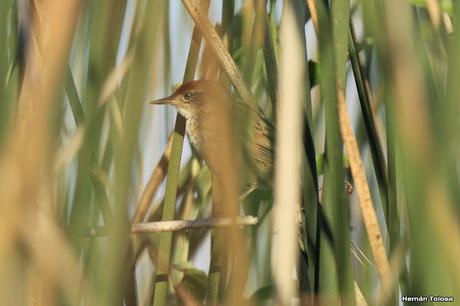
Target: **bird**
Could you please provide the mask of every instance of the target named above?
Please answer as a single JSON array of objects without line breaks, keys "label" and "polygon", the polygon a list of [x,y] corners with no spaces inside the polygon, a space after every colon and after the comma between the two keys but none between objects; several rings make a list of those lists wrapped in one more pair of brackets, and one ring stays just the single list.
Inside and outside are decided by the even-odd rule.
[{"label": "bird", "polygon": [[213,174],[219,174],[219,164],[221,160],[216,152],[219,148],[219,140],[225,131],[230,131],[231,141],[234,147],[241,148],[243,169],[249,169],[251,179],[249,184],[269,183],[273,167],[273,127],[269,119],[259,109],[256,113],[252,124],[250,113],[253,109],[231,94],[229,90],[219,82],[207,80],[195,80],[186,82],[177,88],[170,96],[149,102],[154,105],[172,105],[186,120],[186,132],[193,148],[205,162]]}]

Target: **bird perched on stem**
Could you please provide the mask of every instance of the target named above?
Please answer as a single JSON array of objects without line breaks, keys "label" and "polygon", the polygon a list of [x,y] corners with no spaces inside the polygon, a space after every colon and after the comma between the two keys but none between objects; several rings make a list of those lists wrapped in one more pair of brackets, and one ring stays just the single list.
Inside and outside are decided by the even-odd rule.
[{"label": "bird perched on stem", "polygon": [[186,120],[186,131],[193,147],[204,160],[214,174],[219,176],[219,164],[221,160],[218,153],[219,139],[223,136],[225,131],[230,131],[233,145],[243,150],[244,165],[249,166],[253,171],[257,181],[269,179],[272,169],[272,162],[273,156],[271,142],[272,128],[267,120],[261,113],[257,112],[254,122],[249,122],[249,112],[253,111],[243,104],[237,99],[233,99],[226,87],[217,82],[204,80],[185,82],[169,96],[151,102],[151,104],[166,104],[175,106],[177,110]]}]

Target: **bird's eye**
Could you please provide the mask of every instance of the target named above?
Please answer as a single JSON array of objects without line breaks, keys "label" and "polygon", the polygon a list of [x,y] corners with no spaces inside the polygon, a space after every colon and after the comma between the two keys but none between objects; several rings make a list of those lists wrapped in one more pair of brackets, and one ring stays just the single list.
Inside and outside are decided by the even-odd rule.
[{"label": "bird's eye", "polygon": [[184,95],[184,99],[188,101],[192,98],[192,94],[190,92],[186,92]]}]

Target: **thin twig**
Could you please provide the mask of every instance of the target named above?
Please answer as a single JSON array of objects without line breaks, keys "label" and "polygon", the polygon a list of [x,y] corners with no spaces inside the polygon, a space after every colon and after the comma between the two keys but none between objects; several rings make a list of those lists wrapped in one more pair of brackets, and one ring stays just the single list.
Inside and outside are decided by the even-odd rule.
[{"label": "thin twig", "polygon": [[[209,228],[226,227],[234,225],[242,226],[255,225],[258,223],[258,218],[250,216],[246,216],[242,217],[239,217],[235,219],[231,218],[211,218],[192,220],[186,220],[164,221],[142,223],[136,224],[132,224],[131,229],[131,234],[148,233],[171,232],[186,230]],[[107,231],[105,227],[96,227],[89,230],[86,236],[104,236],[108,235]]]}]

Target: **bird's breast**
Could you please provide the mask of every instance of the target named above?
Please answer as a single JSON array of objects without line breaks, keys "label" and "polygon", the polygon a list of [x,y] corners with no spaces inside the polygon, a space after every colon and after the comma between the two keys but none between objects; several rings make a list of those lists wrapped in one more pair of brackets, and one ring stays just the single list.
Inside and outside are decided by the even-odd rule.
[{"label": "bird's breast", "polygon": [[197,152],[201,155],[202,155],[202,146],[203,148],[202,141],[203,143],[202,138],[199,128],[198,120],[194,118],[188,118],[186,122],[186,131],[189,137],[189,139],[192,145]]},{"label": "bird's breast", "polygon": [[[212,171],[217,172],[220,163],[218,151],[221,144],[222,138],[219,139],[223,125],[221,121],[211,120],[206,120],[206,118],[198,117],[189,117],[186,122],[186,131],[193,147],[197,152],[205,161]],[[207,118],[211,119],[209,115]]]}]

